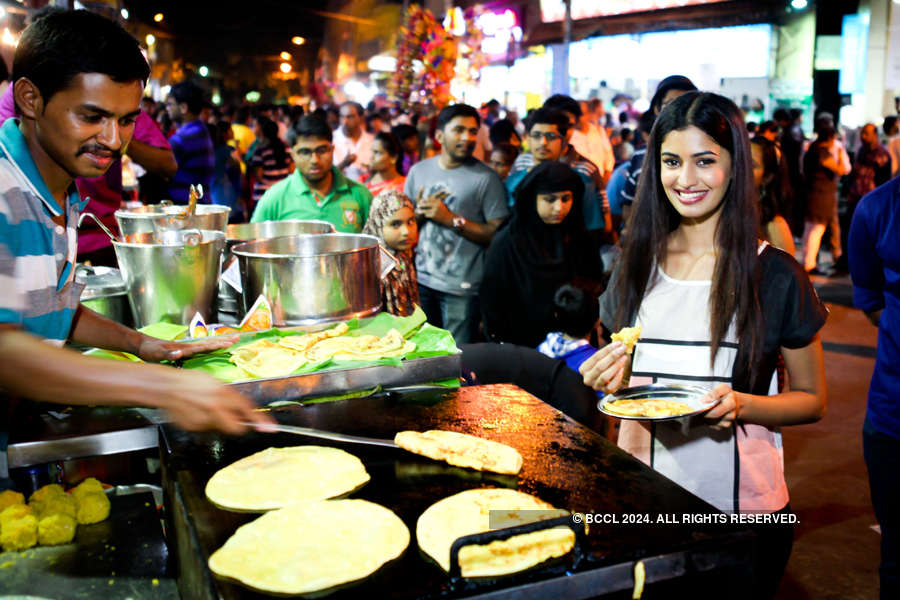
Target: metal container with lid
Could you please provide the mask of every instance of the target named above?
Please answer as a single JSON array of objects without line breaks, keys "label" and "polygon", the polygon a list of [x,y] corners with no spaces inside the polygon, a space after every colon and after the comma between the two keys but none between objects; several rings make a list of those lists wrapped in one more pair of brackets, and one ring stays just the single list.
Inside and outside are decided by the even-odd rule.
[{"label": "metal container with lid", "polygon": [[230,207],[218,205],[197,205],[193,216],[188,215],[188,207],[164,204],[142,206],[130,209],[120,209],[115,212],[115,217],[123,237],[130,242],[134,234],[151,233],[157,235],[166,231],[188,229],[213,230],[225,232],[230,211]]},{"label": "metal container with lid", "polygon": [[272,308],[275,325],[307,325],[371,315],[379,311],[381,306],[381,255],[377,238],[367,235],[334,233],[317,235],[301,235],[249,242],[233,246],[232,251],[239,261],[245,311],[261,295],[266,297]]},{"label": "metal container with lid", "polygon": [[103,266],[77,265],[75,275],[76,281],[85,286],[82,292],[80,300],[83,305],[117,322],[131,327],[134,323],[133,316],[128,301],[126,284],[119,269]]}]

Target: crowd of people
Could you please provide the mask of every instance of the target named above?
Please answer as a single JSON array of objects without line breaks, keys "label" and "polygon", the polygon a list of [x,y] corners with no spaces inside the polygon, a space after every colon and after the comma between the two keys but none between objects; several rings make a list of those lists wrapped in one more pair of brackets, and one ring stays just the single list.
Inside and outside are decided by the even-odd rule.
[{"label": "crowd of people", "polygon": [[[0,277],[14,284],[0,286],[0,380],[5,390],[52,402],[148,404],[168,409],[182,427],[242,431],[247,420],[266,430],[272,419],[253,411],[249,401],[196,373],[129,363],[106,364],[38,342],[38,337],[129,351],[148,361],[177,358],[225,345],[229,340],[190,346],[167,344],[117,325],[78,305],[78,287],[73,280],[77,212],[86,208],[108,222],[135,177],[143,202],[187,203],[189,186],[200,183],[207,201],[231,207],[231,221],[325,219],[339,231],[375,235],[398,260],[383,287],[383,308],[404,316],[420,304],[430,323],[450,330],[461,347],[483,340],[526,348],[534,360],[559,359],[598,395],[649,382],[705,384],[715,405],[694,428],[625,422],[618,433],[618,445],[721,510],[790,513],[781,455],[780,427],[816,421],[825,411],[824,361],[819,333],[828,315],[807,274],[841,269],[849,221],[859,206],[849,239],[853,271],[870,275],[857,294],[884,333],[884,280],[871,265],[892,262],[889,224],[892,195],[870,193],[900,168],[897,119],[886,119],[881,132],[871,123],[856,132],[843,131],[826,112],[816,116],[813,141],[804,139],[800,111],[777,109],[771,121],[751,125],[731,99],[698,90],[691,80],[677,74],[661,81],[645,114],[611,117],[601,102],[554,94],[522,119],[493,100],[480,108],[458,103],[433,112],[419,107],[407,113],[378,99],[365,108],[354,101],[307,110],[284,106],[214,108],[190,81],[173,85],[163,104],[142,97],[149,70],[136,42],[117,25],[85,11],[59,11],[33,23],[19,41],[10,85],[0,102],[6,121],[0,128]],[[772,597],[791,551],[792,527],[759,527],[754,598]],[[876,393],[866,452],[881,458],[896,448],[897,408]],[[885,540],[894,540],[890,463],[882,461],[872,489]],[[78,261],[114,262],[108,243],[88,230],[79,236]],[[641,326],[642,340],[633,355],[610,335],[623,327]],[[890,390],[893,351],[880,348],[877,369],[891,371],[876,390]],[[828,230],[833,265],[819,260],[821,241]],[[896,575],[895,548],[885,550],[888,579]],[[842,220],[838,198],[847,198]]]}]

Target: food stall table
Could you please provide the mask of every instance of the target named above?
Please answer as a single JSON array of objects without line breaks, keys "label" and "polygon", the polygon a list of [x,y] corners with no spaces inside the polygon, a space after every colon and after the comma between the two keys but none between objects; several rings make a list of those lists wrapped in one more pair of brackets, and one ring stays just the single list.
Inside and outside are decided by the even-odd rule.
[{"label": "food stall table", "polygon": [[[451,467],[398,449],[334,442],[285,434],[252,433],[242,437],[187,433],[165,425],[160,430],[160,448],[170,549],[178,564],[178,583],[182,598],[242,599],[267,597],[211,574],[207,560],[241,526],[258,515],[220,510],[205,497],[205,485],[214,472],[241,458],[269,447],[324,445],[342,448],[361,459],[372,479],[350,497],[372,501],[391,509],[405,522],[412,536],[406,552],[364,580],[330,591],[329,598],[531,598],[546,597],[584,598],[631,592],[635,562],[644,562],[648,587],[683,582],[700,587],[718,577],[726,577],[732,586],[748,585],[754,536],[743,527],[727,524],[658,523],[657,519],[681,520],[686,515],[720,515],[717,510],[552,407],[513,385],[490,385],[447,391],[411,392],[271,409],[281,423],[388,440],[401,430],[449,429],[510,444],[522,454],[525,464],[517,477]],[[512,576],[451,582],[447,574],[418,549],[415,534],[417,518],[434,502],[463,490],[484,487],[511,488],[534,495],[558,507],[620,521],[590,525],[582,560],[575,566],[567,556]],[[631,522],[647,518],[649,525]]]}]

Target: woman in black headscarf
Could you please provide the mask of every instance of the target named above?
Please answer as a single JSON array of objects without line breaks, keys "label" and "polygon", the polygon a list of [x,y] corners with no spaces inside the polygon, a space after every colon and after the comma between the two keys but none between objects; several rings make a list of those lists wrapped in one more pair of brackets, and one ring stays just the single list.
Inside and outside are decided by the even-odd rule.
[{"label": "woman in black headscarf", "polygon": [[553,328],[553,296],[561,285],[577,277],[601,281],[602,267],[596,247],[585,229],[582,211],[584,185],[580,175],[564,164],[555,161],[537,165],[515,189],[515,209],[512,217],[497,234],[487,252],[480,297],[485,328],[488,340],[537,347]]}]

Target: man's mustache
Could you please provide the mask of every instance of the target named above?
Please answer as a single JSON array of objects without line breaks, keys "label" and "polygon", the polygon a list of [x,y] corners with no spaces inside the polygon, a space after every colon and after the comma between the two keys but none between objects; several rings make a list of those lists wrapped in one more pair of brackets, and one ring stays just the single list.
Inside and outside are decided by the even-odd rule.
[{"label": "man's mustache", "polygon": [[87,153],[94,154],[98,156],[118,158],[122,155],[120,151],[110,149],[100,145],[87,145],[82,147],[77,151],[77,156]]}]

